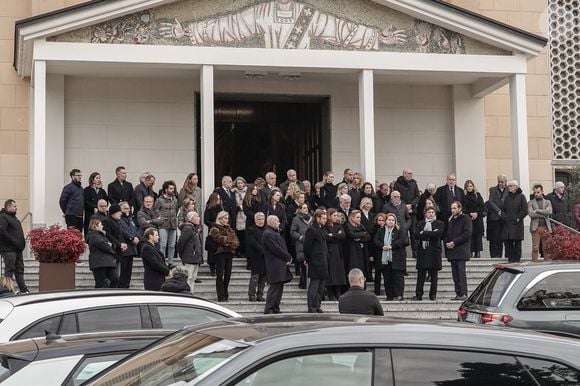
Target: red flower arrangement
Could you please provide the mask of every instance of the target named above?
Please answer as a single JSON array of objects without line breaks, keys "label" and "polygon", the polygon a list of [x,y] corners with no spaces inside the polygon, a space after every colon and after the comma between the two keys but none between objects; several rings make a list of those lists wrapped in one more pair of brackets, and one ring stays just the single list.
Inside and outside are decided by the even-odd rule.
[{"label": "red flower arrangement", "polygon": [[29,232],[28,237],[35,259],[41,263],[78,263],[85,250],[85,242],[83,236],[77,229],[73,228],[63,229],[60,225],[56,224],[46,228],[40,228],[34,229]]},{"label": "red flower arrangement", "polygon": [[556,227],[553,233],[544,240],[544,252],[553,260],[580,260],[580,234],[573,234],[564,228],[562,227]]}]

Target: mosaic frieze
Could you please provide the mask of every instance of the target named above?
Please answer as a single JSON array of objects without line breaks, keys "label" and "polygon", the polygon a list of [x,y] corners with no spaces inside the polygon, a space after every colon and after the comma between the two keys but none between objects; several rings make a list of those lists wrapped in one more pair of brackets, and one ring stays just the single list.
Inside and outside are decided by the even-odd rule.
[{"label": "mosaic frieze", "polygon": [[126,16],[51,38],[55,41],[83,42],[117,44],[182,45],[201,46],[254,47],[288,49],[318,49],[463,54],[504,54],[505,52],[429,23],[415,19],[368,0],[322,0],[310,3],[290,0],[257,1],[247,0],[195,1],[185,0]]}]

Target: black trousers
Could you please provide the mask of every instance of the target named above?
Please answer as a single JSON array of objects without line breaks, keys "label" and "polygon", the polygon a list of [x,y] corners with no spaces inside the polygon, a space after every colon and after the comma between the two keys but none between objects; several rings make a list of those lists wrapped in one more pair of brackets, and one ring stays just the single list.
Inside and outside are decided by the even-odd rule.
[{"label": "black trousers", "polygon": [[416,294],[417,298],[422,298],[424,293],[424,286],[427,273],[429,273],[430,277],[430,283],[429,298],[433,301],[436,297],[437,293],[438,273],[438,269],[418,269],[417,273]]},{"label": "black trousers", "polygon": [[83,217],[79,217],[72,215],[65,215],[65,220],[67,227],[68,228],[73,227],[77,229],[82,233],[83,231]]},{"label": "black trousers", "polygon": [[120,274],[118,284],[118,288],[130,288],[130,283],[132,275],[133,262],[134,258],[133,256],[124,256],[120,258]]},{"label": "black trousers", "polygon": [[506,257],[508,257],[509,262],[519,262],[521,258],[522,254],[522,241],[520,240],[507,240],[505,241],[506,249]]},{"label": "black trousers", "polygon": [[503,255],[503,247],[504,243],[501,238],[501,231],[502,225],[500,221],[491,221],[487,223],[487,238],[489,242],[490,255],[492,258],[497,257],[501,258]]},{"label": "black trousers", "polygon": [[311,279],[308,288],[307,302],[308,308],[308,313],[315,313],[321,310],[321,301],[324,294],[325,284],[325,280],[321,279]]},{"label": "black trousers", "polygon": [[283,291],[284,283],[280,282],[281,283],[270,283],[267,293],[265,308],[264,312],[265,314],[280,313],[280,305],[282,297]]},{"label": "black trousers", "polygon": [[387,300],[391,300],[395,297],[404,297],[404,275],[405,271],[401,270],[396,270],[392,269],[392,263],[388,263],[387,265],[382,265],[380,269],[375,268],[375,294],[377,294],[377,288],[380,296],[380,275],[382,274],[384,280],[385,292]]},{"label": "black trousers", "polygon": [[468,291],[467,287],[466,268],[466,260],[451,260],[452,275],[454,283],[455,288],[455,292],[457,296],[467,296]]},{"label": "black trousers", "polygon": [[8,252],[2,252],[1,254],[4,260],[5,267],[4,270],[4,276],[14,278],[19,288],[19,292],[24,292],[29,291],[27,287],[24,280],[24,269],[23,256],[21,251],[10,251]]},{"label": "black trousers", "polygon": [[306,288],[306,284],[307,282],[306,278],[307,270],[304,261],[295,261],[295,272],[298,277],[299,275],[299,288],[304,289]]},{"label": "black trousers", "polygon": [[216,253],[214,257],[216,265],[216,292],[218,297],[218,301],[224,301],[228,300],[229,296],[228,289],[231,276],[232,268],[232,254],[228,253]]},{"label": "black trousers", "polygon": [[[102,268],[96,268],[92,270],[94,276],[95,282],[95,288],[116,288],[118,283],[117,269],[114,267],[106,267]],[[107,278],[110,284],[107,287]]]},{"label": "black trousers", "polygon": [[250,278],[248,291],[248,295],[250,300],[254,300],[263,298],[263,292],[265,287],[266,279],[266,274],[252,274]]}]

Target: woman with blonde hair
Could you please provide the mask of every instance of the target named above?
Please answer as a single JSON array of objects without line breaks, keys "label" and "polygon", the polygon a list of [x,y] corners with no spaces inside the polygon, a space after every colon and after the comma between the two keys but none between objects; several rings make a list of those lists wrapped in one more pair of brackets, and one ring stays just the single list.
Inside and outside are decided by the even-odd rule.
[{"label": "woman with blonde hair", "polygon": [[220,211],[216,217],[216,221],[211,228],[209,236],[214,241],[216,248],[214,258],[216,265],[216,291],[219,302],[227,302],[229,298],[228,288],[232,270],[232,259],[239,246],[239,241],[235,232],[230,225],[229,220],[229,213],[225,211]]},{"label": "woman with blonde hair", "polygon": [[240,243],[237,253],[238,257],[245,258],[245,234],[247,218],[243,208],[243,204],[245,196],[247,195],[248,189],[246,181],[243,177],[239,176],[234,180],[233,187],[231,190],[234,195],[236,205],[236,209],[235,230],[237,236]]},{"label": "woman with blonde hair", "polygon": [[387,213],[385,221],[385,227],[377,231],[374,238],[374,243],[377,249],[381,251],[381,255],[376,257],[375,266],[376,276],[383,275],[385,285],[386,299],[400,301],[404,300],[404,274],[406,270],[406,246],[407,244],[405,232],[400,230],[396,215],[392,213]]},{"label": "woman with blonde hair", "polygon": [[1,277],[0,275],[0,298],[9,297],[15,296],[17,292],[16,289],[16,283],[11,277],[2,275]]}]

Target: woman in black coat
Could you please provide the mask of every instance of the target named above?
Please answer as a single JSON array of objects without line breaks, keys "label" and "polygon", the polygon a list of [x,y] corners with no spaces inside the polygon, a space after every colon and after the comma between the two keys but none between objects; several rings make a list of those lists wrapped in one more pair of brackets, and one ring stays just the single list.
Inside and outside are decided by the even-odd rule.
[{"label": "woman in black coat", "polygon": [[472,225],[470,218],[462,212],[462,206],[460,202],[456,201],[451,204],[451,216],[448,222],[446,234],[444,239],[445,243],[445,251],[447,259],[451,263],[452,273],[455,289],[456,297],[451,300],[465,300],[467,296],[466,261],[470,260],[471,250],[470,245]]},{"label": "woman in black coat", "polygon": [[321,313],[321,301],[324,294],[325,282],[329,277],[328,260],[328,250],[326,242],[326,231],[325,226],[327,219],[326,210],[321,209],[317,209],[314,214],[314,219],[312,225],[307,229],[304,240],[304,253],[310,281],[308,288],[308,313]]},{"label": "woman in black coat", "polygon": [[248,293],[249,301],[253,302],[256,301],[265,301],[264,295],[264,291],[266,280],[266,269],[264,257],[264,252],[262,244],[262,237],[264,232],[265,220],[265,215],[258,211],[253,218],[254,225],[250,226],[246,231],[246,256],[249,260],[251,275],[248,288]]},{"label": "woman in black coat", "polygon": [[361,220],[361,224],[367,231],[371,236],[370,240],[366,244],[367,253],[368,259],[368,265],[367,272],[365,272],[366,280],[371,282],[373,279],[373,273],[372,273],[374,266],[373,259],[375,255],[375,249],[372,238],[373,234],[375,230],[374,222],[375,214],[372,200],[369,198],[363,198],[360,200]]},{"label": "woman in black coat", "polygon": [[164,257],[156,246],[159,241],[159,237],[158,230],[153,228],[148,228],[144,233],[144,240],[141,245],[141,257],[144,268],[144,290],[160,291],[163,284],[168,276],[170,276],[170,271],[167,265],[166,265]]},{"label": "woman in black coat", "polygon": [[510,262],[519,262],[521,258],[521,245],[524,238],[524,219],[528,214],[527,205],[527,201],[520,188],[517,181],[513,180],[508,183],[508,193],[502,205],[502,219],[504,223],[502,227],[502,239],[506,244],[506,256]]},{"label": "woman in black coat", "polygon": [[404,300],[404,274],[406,270],[406,248],[407,242],[406,231],[399,229],[396,215],[392,213],[387,213],[385,227],[379,230],[376,234],[374,240],[375,246],[381,251],[381,255],[377,257],[375,262],[376,276],[383,274],[385,285],[386,299],[400,301]]},{"label": "woman in black coat", "polygon": [[328,251],[328,261],[329,277],[325,284],[328,290],[329,300],[338,300],[342,291],[345,287],[347,283],[346,279],[346,275],[342,249],[342,244],[345,237],[345,233],[341,224],[341,220],[336,209],[332,208],[327,211],[326,236],[326,240]]},{"label": "woman in black coat", "polygon": [[369,251],[370,257],[375,268],[374,285],[374,291],[377,296],[380,296],[381,288],[381,277],[386,275],[384,271],[385,266],[381,266],[381,268],[378,272],[376,268],[377,264],[376,261],[381,258],[382,252],[382,244],[380,247],[376,245],[374,241],[377,234],[380,230],[384,228],[386,221],[386,214],[381,212],[376,215],[374,219],[374,225],[371,232],[371,244],[372,250]]},{"label": "woman in black coat", "polygon": [[484,228],[483,219],[487,213],[483,198],[476,189],[472,180],[467,180],[464,185],[464,189],[465,195],[462,202],[463,208],[463,212],[470,218],[472,222],[471,251],[472,257],[479,258],[480,256],[480,252],[483,251],[483,244],[482,239],[484,232]]},{"label": "woman in black coat", "polygon": [[97,172],[92,172],[89,178],[88,186],[84,188],[84,231],[86,236],[89,230],[89,225],[90,219],[97,211],[97,204],[100,199],[105,199],[108,203],[108,198],[107,193],[102,186],[101,175]]},{"label": "woman in black coat", "polygon": [[413,300],[421,300],[424,292],[424,285],[427,274],[430,275],[431,280],[429,295],[429,300],[436,300],[438,277],[438,271],[442,269],[442,252],[441,239],[444,233],[445,225],[442,221],[436,219],[436,212],[434,207],[425,208],[424,213],[425,219],[418,222],[415,231],[415,236],[418,241],[417,252],[416,268],[418,272],[417,277],[416,294]]},{"label": "woman in black coat", "polygon": [[109,280],[111,288],[116,288],[118,280],[116,268],[115,252],[106,237],[102,222],[98,219],[94,219],[89,222],[89,231],[86,238],[89,248],[89,268],[93,273],[95,281],[95,288],[107,288],[106,279]]},{"label": "woman in black coat", "polygon": [[300,275],[299,288],[304,289],[306,288],[306,269],[304,264],[305,260],[304,250],[304,240],[306,232],[310,226],[313,217],[309,213],[307,204],[303,203],[298,211],[293,218],[290,230],[290,236],[295,248],[295,257],[296,273]]},{"label": "woman in black coat", "polygon": [[[204,216],[204,224],[210,229],[215,223],[218,213],[224,210],[221,198],[217,192],[213,192],[209,197],[206,204],[206,208],[203,214]],[[216,246],[212,238],[208,236],[205,240],[204,248],[207,252],[207,261],[210,268],[210,272],[211,276],[216,276],[216,265],[214,257]]]},{"label": "woman in black coat", "polygon": [[347,266],[347,270],[349,273],[352,268],[359,268],[364,273],[366,273],[368,269],[368,260],[366,244],[370,239],[370,233],[362,226],[361,221],[362,216],[360,210],[352,210],[349,215],[348,221],[345,225],[345,232],[346,236],[345,247],[345,262]]},{"label": "woman in black coat", "polygon": [[242,205],[244,213],[246,216],[246,229],[250,227],[255,224],[255,217],[256,213],[260,212],[263,206],[262,197],[256,184],[248,186],[247,194],[244,196],[243,205]]},{"label": "woman in black coat", "polygon": [[279,189],[273,189],[270,193],[268,202],[264,206],[262,209],[267,219],[268,216],[273,215],[277,216],[280,222],[280,231],[284,232],[287,221],[286,211],[285,206],[281,203],[281,199],[282,195]]},{"label": "woman in black coat", "polygon": [[197,212],[192,211],[186,214],[186,220],[182,225],[181,233],[176,245],[176,249],[180,257],[185,270],[187,271],[188,276],[187,283],[190,289],[191,293],[193,293],[197,276],[199,271],[199,267],[203,260],[203,254],[200,236],[201,232],[200,225],[201,220]]}]

